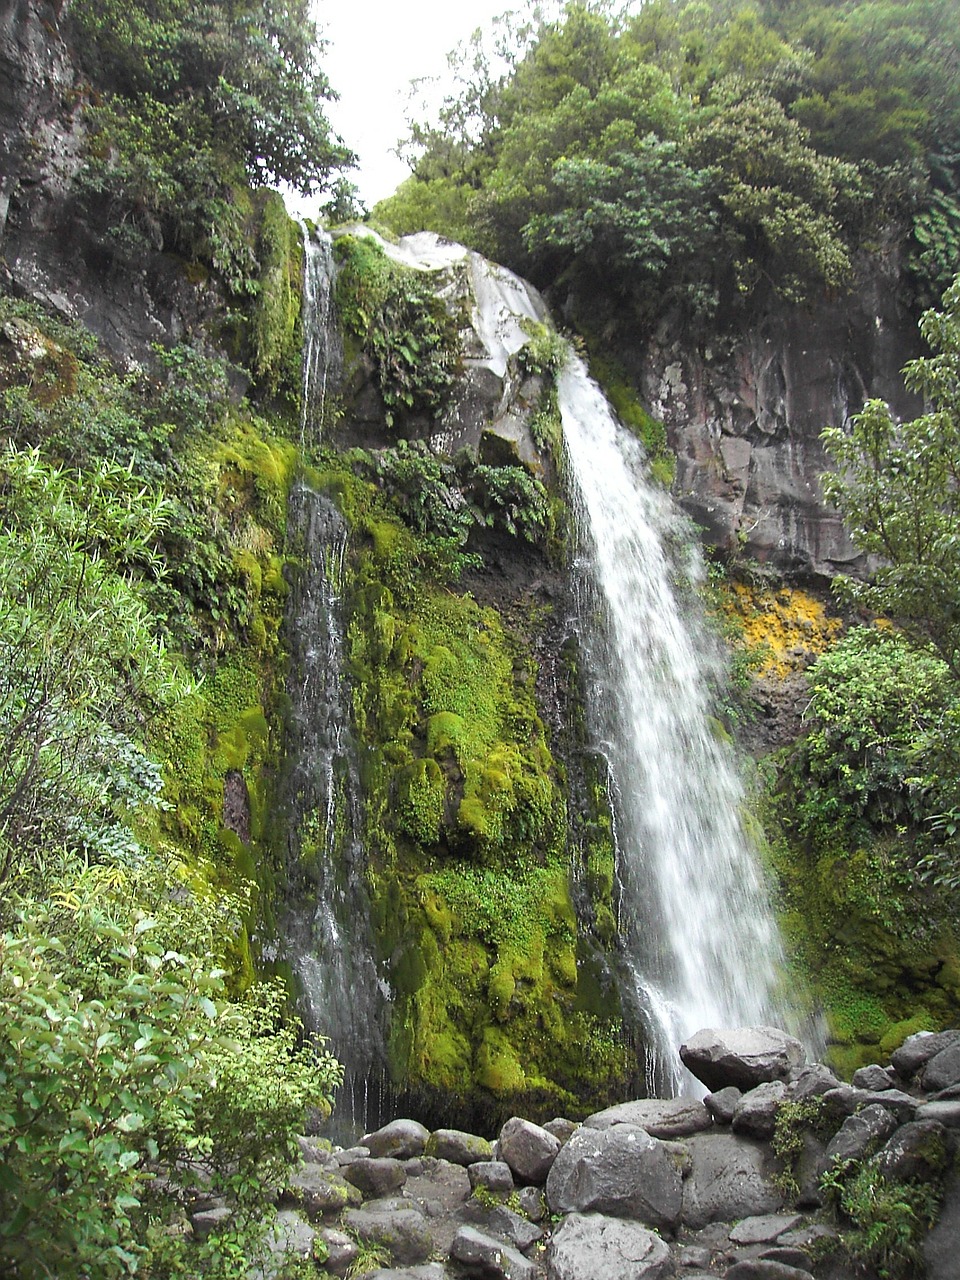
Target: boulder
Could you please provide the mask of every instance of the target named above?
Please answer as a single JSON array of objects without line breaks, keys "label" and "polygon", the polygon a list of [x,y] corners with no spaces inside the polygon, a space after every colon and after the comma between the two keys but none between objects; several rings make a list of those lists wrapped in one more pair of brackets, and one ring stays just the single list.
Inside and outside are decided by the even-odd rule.
[{"label": "boulder", "polygon": [[440,1129],[431,1133],[425,1145],[424,1154],[428,1156],[449,1161],[465,1167],[479,1161],[490,1161],[493,1157],[493,1149],[491,1143],[482,1137],[454,1129]]},{"label": "boulder", "polygon": [[771,1139],[774,1133],[777,1115],[781,1106],[787,1099],[787,1085],[781,1080],[776,1080],[758,1086],[742,1096],[735,1110],[732,1120],[732,1129],[736,1133],[765,1140]]},{"label": "boulder", "polygon": [[742,1095],[742,1091],[734,1086],[729,1086],[716,1092],[707,1094],[703,1100],[703,1104],[717,1124],[731,1124],[734,1113]]},{"label": "boulder", "polygon": [[736,1029],[706,1029],[699,1032],[680,1048],[681,1059],[691,1072],[712,1092],[732,1085],[746,1091],[762,1083],[785,1078],[804,1063],[805,1052],[800,1042],[779,1029],[764,1026]]},{"label": "boulder", "polygon": [[359,1255],[359,1246],[352,1237],[341,1231],[331,1228],[322,1228],[318,1234],[326,1249],[327,1255],[324,1267],[327,1271],[339,1276],[345,1276]]},{"label": "boulder", "polygon": [[750,1216],[777,1213],[783,1206],[783,1198],[773,1181],[778,1166],[767,1146],[750,1139],[727,1133],[694,1135],[686,1144],[692,1156],[692,1170],[683,1183],[682,1224],[696,1230],[714,1222],[728,1222]]},{"label": "boulder", "polygon": [[476,1162],[470,1165],[467,1170],[471,1188],[482,1187],[491,1192],[509,1194],[514,1188],[514,1179],[509,1165],[504,1160]]},{"label": "boulder", "polygon": [[960,1099],[954,1100],[938,1100],[930,1101],[919,1106],[916,1112],[916,1121],[935,1120],[948,1128],[953,1129],[960,1128]]},{"label": "boulder", "polygon": [[540,1126],[519,1117],[511,1117],[502,1127],[498,1141],[499,1159],[507,1164],[520,1182],[528,1184],[543,1184],[561,1147],[560,1139]]},{"label": "boulder", "polygon": [[368,1157],[359,1159],[344,1167],[343,1178],[361,1191],[365,1196],[380,1198],[400,1189],[407,1180],[407,1173],[402,1163],[397,1159]]},{"label": "boulder", "polygon": [[315,1138],[307,1136],[298,1136],[297,1141],[302,1160],[306,1163],[318,1165],[326,1169],[335,1171],[340,1164],[336,1154],[332,1151],[329,1144]]},{"label": "boulder", "polygon": [[662,1144],[641,1129],[618,1124],[607,1130],[581,1128],[560,1151],[547,1178],[546,1199],[552,1212],[564,1213],[593,1211],[627,1219],[635,1219],[658,1229],[672,1230],[679,1222],[682,1200],[682,1178],[676,1163]]},{"label": "boulder", "polygon": [[709,1129],[712,1124],[711,1115],[702,1102],[693,1099],[677,1098],[673,1099],[646,1099],[622,1103],[591,1115],[583,1122],[586,1127],[606,1129],[618,1124],[626,1124],[641,1128],[653,1137],[670,1139],[682,1137]]},{"label": "boulder", "polygon": [[435,1263],[407,1267],[379,1269],[373,1272],[364,1272],[364,1280],[446,1280],[447,1272],[441,1264]]},{"label": "boulder", "polygon": [[403,1264],[424,1262],[429,1256],[434,1245],[423,1214],[413,1207],[400,1208],[388,1202],[384,1204],[373,1203],[361,1209],[350,1209],[344,1216],[344,1226],[364,1244],[380,1246],[389,1252],[393,1260]]},{"label": "boulder", "polygon": [[883,1067],[877,1064],[873,1064],[859,1068],[854,1072],[850,1083],[856,1088],[872,1091],[882,1091],[892,1089],[897,1082],[895,1073],[891,1069]]},{"label": "boulder", "polygon": [[809,1271],[772,1260],[755,1259],[753,1260],[737,1262],[724,1273],[724,1280],[815,1280]]},{"label": "boulder", "polygon": [[851,1116],[861,1109],[875,1104],[881,1105],[891,1112],[901,1123],[914,1118],[918,1103],[917,1099],[899,1090],[891,1089],[880,1091],[872,1091],[855,1088],[849,1085],[842,1084],[828,1091],[821,1096],[827,1113],[837,1117]]},{"label": "boulder", "polygon": [[521,1210],[531,1222],[537,1223],[543,1220],[547,1213],[547,1207],[542,1193],[539,1188],[531,1187],[520,1188],[517,1196]]},{"label": "boulder", "polygon": [[204,1240],[224,1227],[233,1216],[233,1211],[224,1205],[202,1210],[193,1213],[190,1217],[194,1238],[198,1240]]},{"label": "boulder", "polygon": [[936,1092],[953,1088],[960,1083],[960,1041],[956,1041],[940,1051],[926,1062],[920,1078],[921,1087],[928,1092]]},{"label": "boulder", "polygon": [[908,1080],[928,1061],[950,1045],[960,1042],[960,1030],[953,1029],[939,1033],[921,1032],[911,1036],[892,1054],[891,1064],[901,1078]]},{"label": "boulder", "polygon": [[395,1119],[362,1139],[362,1145],[367,1147],[371,1156],[384,1158],[409,1159],[423,1154],[429,1136],[429,1129],[413,1119]]},{"label": "boulder", "polygon": [[526,1255],[544,1236],[544,1230],[506,1206],[499,1206],[486,1212],[484,1225],[488,1231],[505,1240]]},{"label": "boulder", "polygon": [[870,1105],[860,1112],[848,1117],[826,1147],[820,1170],[824,1172],[837,1162],[843,1163],[853,1160],[860,1160],[878,1148],[893,1134],[897,1127],[897,1120],[890,1111],[880,1105]]},{"label": "boulder", "polygon": [[956,1280],[958,1260],[960,1256],[960,1170],[955,1170],[947,1180],[944,1190],[944,1197],[938,1220],[923,1242],[923,1255],[926,1266],[926,1280]]},{"label": "boulder", "polygon": [[878,1154],[877,1167],[884,1177],[892,1181],[914,1180],[928,1182],[938,1180],[943,1174],[948,1164],[948,1153],[946,1143],[946,1129],[938,1121],[928,1119],[905,1124],[898,1129]]},{"label": "boulder", "polygon": [[557,1117],[547,1122],[543,1127],[549,1132],[556,1136],[562,1144],[566,1142],[579,1126],[577,1122],[561,1117]]},{"label": "boulder", "polygon": [[537,1268],[517,1250],[503,1241],[469,1226],[464,1226],[457,1231],[450,1248],[450,1256],[464,1266],[494,1280],[537,1280]]},{"label": "boulder", "polygon": [[827,1067],[819,1062],[801,1067],[790,1075],[789,1092],[791,1100],[800,1101],[822,1096],[830,1090],[840,1086],[841,1080]]},{"label": "boulder", "polygon": [[301,1206],[312,1220],[340,1213],[345,1207],[362,1204],[362,1195],[358,1188],[349,1183],[338,1173],[331,1173],[317,1166],[306,1165],[290,1174],[286,1187],[281,1194],[281,1204]]},{"label": "boulder", "polygon": [[547,1251],[547,1280],[668,1280],[677,1273],[668,1247],[657,1235],[634,1222],[600,1215],[575,1213],[568,1216],[554,1233]]}]

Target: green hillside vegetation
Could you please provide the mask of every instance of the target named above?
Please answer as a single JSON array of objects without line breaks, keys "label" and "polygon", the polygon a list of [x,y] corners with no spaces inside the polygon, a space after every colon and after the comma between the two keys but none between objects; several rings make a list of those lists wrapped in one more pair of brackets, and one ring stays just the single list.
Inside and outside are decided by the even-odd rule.
[{"label": "green hillside vegetation", "polygon": [[912,286],[921,305],[935,304],[953,277],[960,245],[960,88],[955,65],[960,19],[952,0],[878,0],[866,3],[743,3],[739,0],[651,0],[630,16],[615,17],[603,6],[571,4],[555,22],[514,17],[492,49],[479,34],[458,58],[460,91],[431,119],[415,123],[407,143],[413,174],[374,214],[399,233],[427,227],[467,242],[543,286],[572,295],[581,324],[630,311],[644,327],[674,306],[691,322],[729,323],[769,291],[796,302],[849,284],[857,253],[898,241],[910,263]]}]

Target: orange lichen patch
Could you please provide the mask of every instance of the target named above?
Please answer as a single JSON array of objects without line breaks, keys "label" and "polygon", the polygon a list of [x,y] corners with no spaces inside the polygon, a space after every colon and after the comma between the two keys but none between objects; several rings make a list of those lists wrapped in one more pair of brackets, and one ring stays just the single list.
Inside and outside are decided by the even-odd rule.
[{"label": "orange lichen patch", "polygon": [[734,582],[727,596],[725,610],[741,629],[748,648],[757,652],[761,660],[756,672],[762,676],[785,677],[795,671],[802,670],[838,638],[843,626],[840,618],[829,614],[823,602],[807,592],[783,586],[773,590]]}]

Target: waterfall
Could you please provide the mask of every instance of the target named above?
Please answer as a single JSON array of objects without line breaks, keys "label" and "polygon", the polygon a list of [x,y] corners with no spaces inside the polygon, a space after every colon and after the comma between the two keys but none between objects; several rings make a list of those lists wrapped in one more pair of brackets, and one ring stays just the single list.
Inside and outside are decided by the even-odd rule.
[{"label": "waterfall", "polygon": [[[288,542],[296,557],[286,620],[289,658],[286,770],[281,790],[287,849],[288,904],[281,923],[284,957],[295,975],[305,1025],[329,1038],[331,1049],[346,1069],[334,1116],[338,1135],[352,1138],[381,1119],[385,1058],[382,1029],[388,994],[377,973],[364,877],[362,794],[357,753],[350,726],[350,694],[346,676],[342,592],[347,530],[333,503],[300,478],[291,491],[288,514]],[[334,272],[330,238],[304,236],[302,444],[307,449],[320,443],[329,391],[335,388],[343,354],[333,304]]]},{"label": "waterfall", "polygon": [[676,1046],[702,1027],[754,1024],[774,1018],[773,989],[782,952],[754,850],[742,826],[742,790],[728,750],[710,717],[709,680],[718,670],[718,646],[684,605],[676,581],[702,576],[702,563],[678,528],[678,512],[667,494],[646,481],[642,447],[614,420],[609,405],[573,355],[560,377],[559,392],[565,450],[579,545],[580,629],[588,681],[587,700],[593,731],[610,767],[621,900],[621,931],[626,944],[628,974],[651,1041],[647,1066],[650,1091],[668,1095],[692,1085],[677,1065]]}]

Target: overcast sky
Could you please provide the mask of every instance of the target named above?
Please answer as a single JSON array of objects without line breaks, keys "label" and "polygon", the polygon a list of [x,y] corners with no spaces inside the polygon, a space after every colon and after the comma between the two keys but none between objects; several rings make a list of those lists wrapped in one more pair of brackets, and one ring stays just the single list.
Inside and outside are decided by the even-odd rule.
[{"label": "overcast sky", "polygon": [[351,176],[367,206],[390,194],[409,173],[405,165],[389,153],[405,130],[405,108],[411,79],[443,75],[446,70],[446,54],[497,14],[522,7],[522,0],[468,0],[463,5],[454,0],[315,0],[315,11],[322,36],[329,42],[321,62],[341,101],[329,105],[330,122],[360,158],[360,170]]}]

